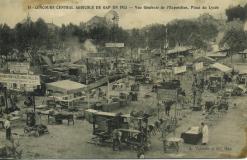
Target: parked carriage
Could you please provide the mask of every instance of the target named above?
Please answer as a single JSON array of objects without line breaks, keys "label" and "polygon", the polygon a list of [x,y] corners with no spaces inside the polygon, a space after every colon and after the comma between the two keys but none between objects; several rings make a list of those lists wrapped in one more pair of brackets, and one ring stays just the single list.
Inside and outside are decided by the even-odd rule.
[{"label": "parked carriage", "polygon": [[103,112],[90,109],[86,110],[85,114],[86,118],[93,126],[93,135],[95,136],[90,143],[98,144],[102,145],[107,144],[112,144],[113,142],[113,135],[114,131],[122,132],[121,133],[121,140],[122,144],[126,144],[128,146],[132,146],[133,148],[137,148],[141,146],[147,148],[148,144],[147,143],[148,135],[147,137],[148,131],[148,117],[147,115],[127,114]]}]

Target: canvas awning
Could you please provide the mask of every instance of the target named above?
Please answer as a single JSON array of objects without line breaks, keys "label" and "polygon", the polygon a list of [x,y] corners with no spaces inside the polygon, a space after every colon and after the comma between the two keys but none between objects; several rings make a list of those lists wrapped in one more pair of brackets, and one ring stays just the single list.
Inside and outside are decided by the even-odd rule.
[{"label": "canvas awning", "polygon": [[234,65],[234,70],[238,71],[240,75],[241,74],[247,74],[247,67],[244,63],[244,65]]},{"label": "canvas awning", "polygon": [[176,47],[172,49],[167,51],[168,56],[170,54],[172,54],[184,52],[191,50],[191,48],[189,47],[180,46],[176,46]]},{"label": "canvas awning", "polygon": [[86,89],[86,85],[72,81],[68,80],[61,80],[63,81],[58,81],[50,83],[47,83],[46,86],[47,90],[51,90],[55,92],[61,92],[66,94],[70,94],[82,91]]},{"label": "canvas awning", "polygon": [[196,58],[194,61],[194,63],[198,62],[211,63],[215,62],[215,59],[211,58],[207,56],[203,56]]},{"label": "canvas awning", "polygon": [[247,49],[246,49],[243,51],[239,52],[239,54],[247,54]]},{"label": "canvas awning", "polygon": [[223,58],[227,56],[227,53],[224,53],[218,52],[216,53],[209,53],[206,55],[207,57],[216,58]]},{"label": "canvas awning", "polygon": [[220,72],[228,73],[232,71],[232,68],[229,67],[220,63],[215,63],[211,65],[211,69],[212,68],[222,71]]}]

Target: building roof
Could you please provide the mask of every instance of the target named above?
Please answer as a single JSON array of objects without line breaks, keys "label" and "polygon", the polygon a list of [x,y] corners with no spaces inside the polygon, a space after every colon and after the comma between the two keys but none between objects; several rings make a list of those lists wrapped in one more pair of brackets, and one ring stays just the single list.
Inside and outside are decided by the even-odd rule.
[{"label": "building roof", "polygon": [[238,71],[240,75],[241,74],[247,74],[247,67],[244,63],[243,65],[234,65],[234,70]]},{"label": "building roof", "polygon": [[[117,116],[117,113],[109,112],[105,112],[92,109],[88,109],[85,111],[99,116],[115,117]],[[122,114],[119,116],[126,118],[130,118],[131,117],[130,114]]]},{"label": "building roof", "polygon": [[206,56],[202,56],[197,58],[193,61],[196,62],[200,62],[211,63],[216,61],[216,60],[210,57]]},{"label": "building roof", "polygon": [[232,68],[229,67],[220,63],[215,63],[211,65],[211,68],[214,68],[221,71],[225,73],[228,73],[232,71]]},{"label": "building roof", "polygon": [[179,46],[176,47],[170,50],[168,50],[167,54],[173,54],[177,53],[184,52],[191,50],[191,47]]},{"label": "building roof", "polygon": [[247,54],[247,49],[244,50],[238,53],[243,54]]},{"label": "building roof", "polygon": [[69,94],[84,90],[86,87],[86,85],[72,81],[68,80],[61,80],[63,81],[58,81],[50,83],[48,83],[46,84],[47,90],[51,90],[64,93],[67,94]]},{"label": "building roof", "polygon": [[226,43],[221,47],[217,44],[215,44],[211,45],[212,49],[212,53],[222,52],[226,51],[230,49],[229,45]]},{"label": "building roof", "polygon": [[118,129],[119,131],[126,132],[139,133],[140,133],[140,131],[133,129],[124,129],[120,128],[122,129]]},{"label": "building roof", "polygon": [[216,58],[222,58],[227,56],[227,53],[218,52],[216,53],[209,53],[206,55],[207,57]]}]

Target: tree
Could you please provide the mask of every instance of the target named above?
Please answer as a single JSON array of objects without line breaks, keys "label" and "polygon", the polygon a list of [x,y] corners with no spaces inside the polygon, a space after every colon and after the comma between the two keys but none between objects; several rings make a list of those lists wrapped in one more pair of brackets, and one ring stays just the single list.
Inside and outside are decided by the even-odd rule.
[{"label": "tree", "polygon": [[149,27],[144,29],[144,33],[146,33],[147,39],[147,43],[149,47],[149,48],[153,49],[156,48],[163,48],[165,42],[166,32],[166,27],[164,25],[160,24],[157,24],[153,25]]},{"label": "tree", "polygon": [[205,41],[210,41],[215,38],[216,38],[216,35],[217,37],[219,31],[218,30],[218,24],[219,22],[212,16],[208,14],[203,14],[197,18],[196,23],[198,23],[200,29],[199,30],[199,34],[201,38]]},{"label": "tree", "polygon": [[224,46],[226,43],[230,48],[230,53],[232,58],[233,54],[243,50],[247,48],[247,34],[242,30],[230,29],[232,30],[227,31],[224,36],[220,42],[220,46]]},{"label": "tree", "polygon": [[3,26],[1,23],[0,28],[0,55],[3,55],[7,57],[9,55],[12,50],[14,42],[14,33],[7,24],[3,24]]},{"label": "tree", "polygon": [[98,43],[102,45],[104,45],[104,43],[108,42],[110,38],[110,32],[109,34],[110,30],[106,27],[104,26],[100,26],[98,27],[94,27],[89,30],[88,37],[96,41],[96,43]]},{"label": "tree", "polygon": [[226,43],[227,43],[232,51],[237,52],[244,50],[247,46],[247,38],[246,33],[242,30],[237,30],[234,29],[227,31],[224,36],[220,43],[221,47],[222,46]]},{"label": "tree", "polygon": [[44,20],[40,18],[34,23],[34,31],[33,38],[36,38],[32,40],[34,41],[33,42],[34,44],[39,47],[41,46],[45,46],[45,47],[47,46],[48,34],[48,27]]},{"label": "tree", "polygon": [[22,23],[18,23],[15,27],[16,37],[16,46],[19,51],[23,53],[24,52],[29,52],[32,59],[32,60],[35,64],[36,59],[38,58],[37,53],[37,51],[41,48],[47,48],[48,42],[48,29],[47,25],[43,19],[39,18],[36,22],[32,22],[31,19],[28,18],[27,20]]},{"label": "tree", "polygon": [[125,43],[126,44],[128,40],[129,34],[129,33],[122,28],[116,25],[114,25],[114,26],[110,28],[110,39],[111,37],[110,41],[122,43]]},{"label": "tree", "polygon": [[241,5],[236,6],[226,9],[225,14],[226,12],[227,19],[228,21],[232,21],[236,19],[240,19],[241,21],[245,21],[247,18],[247,3],[244,7],[240,6]]},{"label": "tree", "polygon": [[141,47],[145,47],[146,43],[145,45],[145,40],[143,32],[142,34],[140,29],[138,29],[135,28],[131,30],[128,38],[127,45],[129,46],[130,50],[131,58],[133,54],[133,50],[137,49]]}]

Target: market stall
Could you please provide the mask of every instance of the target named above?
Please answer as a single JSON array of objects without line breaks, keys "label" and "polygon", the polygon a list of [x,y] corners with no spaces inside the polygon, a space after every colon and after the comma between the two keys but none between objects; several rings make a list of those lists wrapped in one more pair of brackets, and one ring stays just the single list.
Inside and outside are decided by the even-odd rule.
[{"label": "market stall", "polygon": [[183,142],[189,144],[193,144],[195,145],[199,143],[202,137],[202,133],[200,131],[199,127],[192,127],[190,128],[186,131],[181,134],[181,138],[185,141]]},{"label": "market stall", "polygon": [[69,108],[69,107],[78,105],[78,102],[86,97],[85,93],[86,89],[86,85],[68,80],[63,80],[61,81],[54,82],[50,83],[47,83],[46,86],[49,97],[55,98],[54,99],[55,101],[62,106]]}]

